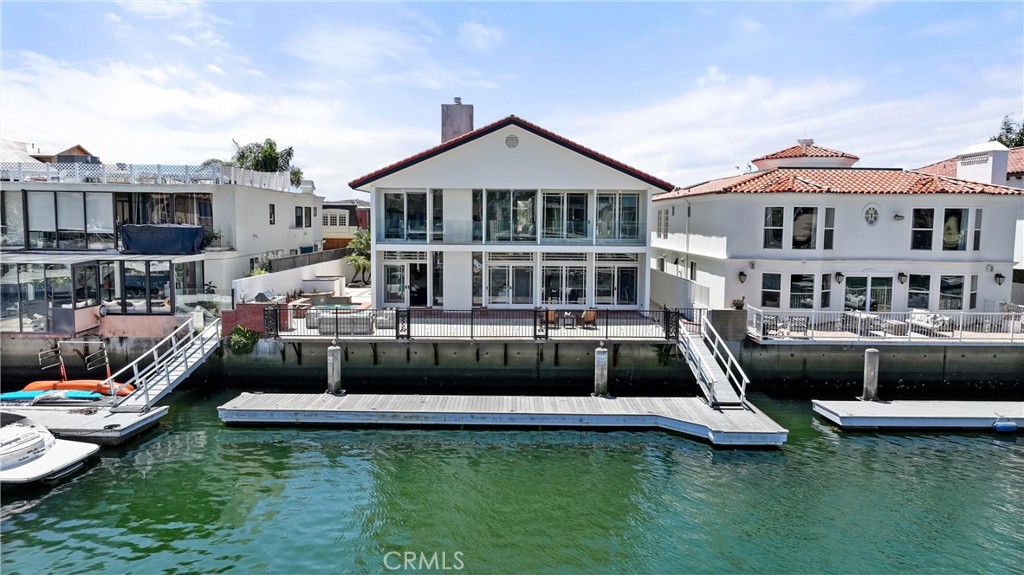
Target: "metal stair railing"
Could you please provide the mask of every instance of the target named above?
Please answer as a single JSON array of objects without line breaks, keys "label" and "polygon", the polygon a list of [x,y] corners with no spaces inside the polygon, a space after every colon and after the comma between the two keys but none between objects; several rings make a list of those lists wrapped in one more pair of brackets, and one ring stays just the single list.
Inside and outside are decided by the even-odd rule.
[{"label": "metal stair railing", "polygon": [[726,374],[728,381],[738,393],[740,402],[745,404],[745,392],[749,379],[736,359],[726,345],[724,341],[705,316],[701,323],[701,338],[709,347]]},{"label": "metal stair railing", "polygon": [[[213,330],[219,334],[220,326],[220,318],[216,319],[202,331],[197,333],[192,328],[192,319],[190,318],[172,332],[150,350],[106,379],[104,383],[109,386],[112,400],[112,408],[116,408],[140,392],[145,400],[142,409],[146,411],[152,407],[151,389],[161,383],[168,387],[172,382],[170,365],[178,361],[187,370],[191,365],[190,360],[194,353],[187,353],[189,346],[199,338],[199,358],[205,356],[208,346],[215,347],[219,344],[216,338],[207,338],[207,333]],[[132,385],[135,391],[123,396],[117,394],[128,385]],[[130,371],[131,377],[122,383],[118,383],[118,379]],[[151,357],[152,361],[145,366],[140,368],[143,361]],[[170,347],[162,353],[159,350],[169,343]]]},{"label": "metal stair railing", "polygon": [[694,346],[703,345],[701,341],[693,336],[686,327],[681,325],[679,331],[680,336],[678,340],[684,354],[686,361],[692,366],[696,367],[696,374],[700,380],[699,383],[706,393],[709,405],[717,405],[717,400],[715,393],[713,379],[709,380],[711,371],[709,366],[705,363],[703,358]]}]

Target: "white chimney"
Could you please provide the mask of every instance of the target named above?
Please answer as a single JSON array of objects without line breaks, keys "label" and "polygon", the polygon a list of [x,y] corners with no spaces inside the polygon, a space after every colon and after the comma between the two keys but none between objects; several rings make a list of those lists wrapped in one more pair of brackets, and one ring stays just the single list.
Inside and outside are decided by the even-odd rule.
[{"label": "white chimney", "polygon": [[315,189],[314,181],[310,179],[302,179],[299,187],[300,193],[307,194],[313,194],[316,188]]},{"label": "white chimney", "polygon": [[454,104],[442,104],[442,124],[441,128],[442,134],[442,143],[443,143],[467,133],[473,130],[473,105],[463,105],[460,97],[454,97]]},{"label": "white chimney", "polygon": [[996,141],[992,141],[968,147],[957,156],[957,179],[1001,185],[1007,185],[1007,172],[1009,148]]}]

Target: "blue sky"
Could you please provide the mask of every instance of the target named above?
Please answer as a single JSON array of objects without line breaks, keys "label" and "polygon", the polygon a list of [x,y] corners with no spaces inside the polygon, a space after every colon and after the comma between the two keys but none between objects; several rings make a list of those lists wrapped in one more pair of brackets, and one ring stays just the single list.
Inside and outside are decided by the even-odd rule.
[{"label": "blue sky", "polygon": [[0,135],[7,140],[80,143],[107,163],[197,163],[211,157],[230,158],[233,139],[245,143],[270,137],[295,149],[294,161],[328,198],[363,197],[347,187],[349,180],[440,143],[440,106],[456,96],[473,105],[477,127],[513,114],[680,186],[734,174],[752,158],[790,146],[800,137],[862,157],[859,166],[912,168],[943,159],[994,135],[1004,114],[1024,115],[1024,18],[1021,3],[468,3],[210,2],[20,3],[5,0],[0,6],[3,51],[0,66]]}]

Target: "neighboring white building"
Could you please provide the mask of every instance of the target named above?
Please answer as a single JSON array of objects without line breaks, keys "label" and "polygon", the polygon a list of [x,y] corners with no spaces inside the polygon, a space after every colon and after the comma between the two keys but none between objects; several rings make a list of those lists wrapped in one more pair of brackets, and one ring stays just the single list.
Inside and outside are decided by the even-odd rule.
[{"label": "neighboring white building", "polygon": [[758,171],[694,185],[654,197],[652,204],[652,304],[670,307],[689,307],[679,286],[690,280],[708,289],[707,304],[714,308],[729,307],[735,298],[761,308],[780,309],[903,311],[910,309],[996,311],[996,303],[1010,299],[1010,279],[1014,262],[1015,228],[1024,203],[1024,190],[896,169],[852,168],[857,156],[813,145],[813,141],[802,139],[798,145],[754,160]]},{"label": "neighboring white building", "polygon": [[[305,181],[300,193],[292,192],[288,173],[262,173],[229,168],[189,166],[105,164],[90,162],[0,162],[0,200],[2,263],[0,302],[3,312],[0,332],[78,333],[95,324],[96,311],[102,303],[104,313],[127,316],[172,315],[214,285],[228,293],[232,280],[241,278],[264,259],[320,249],[322,229],[319,213],[323,198],[313,194],[312,181]],[[123,253],[125,224],[186,224],[209,240],[220,234],[211,247],[190,253],[169,253],[159,247],[130,254]],[[140,235],[163,233],[157,228],[143,228]],[[5,151],[18,148],[18,143],[4,142]],[[75,320],[65,317],[64,309],[75,310]]]},{"label": "neighboring white building", "polygon": [[443,144],[350,182],[351,188],[370,193],[373,240],[374,307],[434,306],[457,310],[480,306],[496,308],[531,308],[535,306],[636,309],[647,307],[646,209],[653,192],[672,190],[671,185],[512,115],[474,131],[472,125],[472,106],[457,103],[442,106]]},{"label": "neighboring white building", "polygon": [[360,229],[366,229],[368,222],[369,202],[357,199],[350,200],[325,201],[322,207],[322,217],[324,248],[325,250],[345,248]]},{"label": "neighboring white building", "polygon": [[[1009,186],[1017,188],[1024,188],[1024,146],[1008,149],[995,141],[969,147],[956,156],[915,170],[928,174]],[[1024,205],[1022,205],[1018,216],[1014,254],[1015,265],[1011,301],[1024,305]]]}]

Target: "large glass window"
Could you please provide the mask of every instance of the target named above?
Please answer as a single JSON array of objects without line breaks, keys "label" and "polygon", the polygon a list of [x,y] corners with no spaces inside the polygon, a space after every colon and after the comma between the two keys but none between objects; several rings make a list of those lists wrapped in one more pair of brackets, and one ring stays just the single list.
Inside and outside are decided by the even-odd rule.
[{"label": "large glass window", "polygon": [[108,313],[118,314],[125,313],[125,306],[123,284],[120,271],[120,266],[118,262],[106,261],[100,261],[99,266],[100,292],[101,303],[107,307]]},{"label": "large glass window", "polygon": [[85,221],[85,212],[84,195],[80,192],[56,192],[58,239],[58,246],[63,249],[86,249]]},{"label": "large glass window", "polygon": [[124,292],[126,300],[126,313],[133,314],[148,314],[148,305],[151,294],[146,272],[146,261],[124,261]]},{"label": "large glass window", "polygon": [[931,250],[933,241],[934,217],[934,210],[930,208],[925,209],[913,209],[912,214],[912,227],[911,250]]},{"label": "large glass window", "polygon": [[814,276],[810,274],[791,274],[790,299],[790,303],[789,307],[793,309],[813,309],[814,281]]},{"label": "large glass window", "polygon": [[511,190],[487,190],[486,194],[487,234],[488,241],[509,241],[511,237]]},{"label": "large glass window", "polygon": [[142,209],[141,218],[139,223],[148,224],[158,224],[175,223],[173,219],[173,195],[168,193],[148,193],[143,195],[142,200]]},{"label": "large glass window", "polygon": [[2,201],[3,205],[2,216],[2,235],[0,235],[0,245],[5,246],[20,247],[25,245],[22,192],[18,190],[8,190],[2,192]]},{"label": "large glass window", "polygon": [[832,274],[822,274],[821,279],[820,306],[821,309],[829,309],[831,305],[831,290]]},{"label": "large glass window", "polygon": [[520,265],[488,264],[489,295],[488,304],[521,304],[528,305],[533,304],[533,267]]},{"label": "large glass window", "polygon": [[844,308],[848,310],[863,311],[867,310],[868,298],[868,293],[867,286],[868,278],[864,276],[854,276],[846,278],[845,286],[845,295]]},{"label": "large glass window", "polygon": [[53,192],[30,191],[26,193],[28,217],[28,231],[29,247],[39,249],[53,249],[57,247],[57,231],[55,197]]},{"label": "large glass window", "polygon": [[946,209],[944,212],[943,237],[943,250],[960,251],[966,250],[967,239],[968,213],[968,209]]},{"label": "large glass window", "polygon": [[74,285],[74,302],[76,306],[89,306],[99,304],[99,269],[98,265],[82,265],[74,267],[73,277]]},{"label": "large glass window", "polygon": [[45,266],[41,264],[18,264],[18,279],[20,283],[20,299],[19,303],[21,331],[30,332],[44,332],[49,331],[49,306],[47,300],[47,292],[45,272]]},{"label": "large glass window", "polygon": [[782,249],[783,239],[783,227],[784,209],[781,207],[766,207],[764,215],[763,248],[768,249]]},{"label": "large glass window", "polygon": [[115,245],[115,227],[113,194],[106,193],[86,192],[85,196],[87,247],[91,249],[113,249]]},{"label": "large glass window", "polygon": [[930,301],[930,275],[924,274],[909,274],[907,309],[929,309]]},{"label": "large glass window", "polygon": [[792,249],[815,249],[816,245],[817,227],[817,208],[809,207],[796,207],[793,211],[792,244]]},{"label": "large glass window", "polygon": [[948,276],[944,275],[940,276],[939,305],[939,310],[962,310],[963,306],[964,280],[963,276]]},{"label": "large glass window", "polygon": [[426,241],[427,221],[427,196],[426,192],[410,192],[405,194],[406,198],[407,230],[407,239],[411,240],[422,241]]},{"label": "large glass window", "polygon": [[871,311],[880,312],[888,312],[892,311],[892,294],[893,278],[889,277],[873,277],[871,280],[870,305]]},{"label": "large glass window", "polygon": [[645,225],[640,209],[640,194],[635,192],[599,192],[597,198],[597,239],[614,240],[635,240],[640,238]]},{"label": "large glass window", "polygon": [[586,292],[587,280],[585,267],[569,266],[555,266],[545,265],[542,272],[544,291],[544,302],[548,304],[565,304],[572,305],[586,303]]},{"label": "large glass window", "polygon": [[[431,241],[440,242],[444,240],[444,192],[440,189],[434,189],[431,193],[432,224],[431,229]],[[346,217],[348,212],[343,212]]]},{"label": "large glass window", "polygon": [[761,307],[779,308],[781,303],[781,274],[775,273],[763,273],[762,277]]},{"label": "large glass window", "polygon": [[544,238],[574,240],[586,239],[590,237],[588,221],[588,206],[589,194],[580,192],[545,192],[543,216],[544,220]]}]

